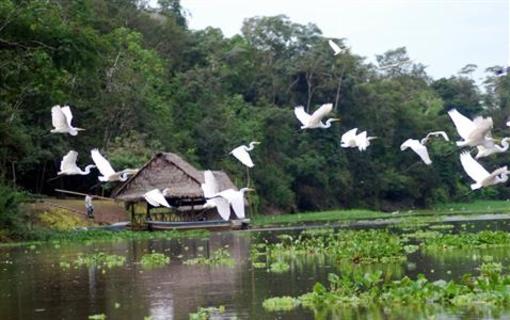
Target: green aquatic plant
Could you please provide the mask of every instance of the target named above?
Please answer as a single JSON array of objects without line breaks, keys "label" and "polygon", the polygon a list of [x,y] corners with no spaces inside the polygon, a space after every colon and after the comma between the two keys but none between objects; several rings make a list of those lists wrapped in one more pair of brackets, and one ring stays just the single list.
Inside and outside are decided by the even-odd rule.
[{"label": "green aquatic plant", "polygon": [[197,312],[195,313],[190,313],[189,316],[189,320],[207,320],[211,319],[211,317],[215,315],[222,314],[226,311],[224,306],[220,306],[218,307],[209,307],[203,308],[205,307],[199,307]]},{"label": "green aquatic plant", "polygon": [[436,225],[431,225],[430,224],[429,229],[436,230],[446,230],[453,229],[454,227],[454,225],[450,224],[434,224]]},{"label": "green aquatic plant", "polygon": [[510,305],[510,275],[502,275],[502,264],[493,262],[482,264],[479,269],[481,273],[477,276],[466,274],[458,281],[447,281],[443,280],[431,281],[421,274],[414,280],[406,276],[398,280],[384,280],[381,271],[366,273],[355,272],[340,275],[329,274],[327,287],[319,282],[315,284],[312,291],[298,297],[279,297],[268,299],[264,302],[269,306],[276,305],[273,310],[284,311],[283,307],[279,310],[276,302],[283,301],[293,301],[292,309],[299,305],[317,312],[327,309],[331,311],[343,308],[360,306],[369,307],[374,305],[383,306],[388,311],[404,306],[414,306],[418,307],[429,306],[459,307],[466,306],[497,306]]},{"label": "green aquatic plant", "polygon": [[335,232],[331,229],[326,231],[321,230],[316,232],[312,231],[302,233],[298,236],[294,237],[289,236],[285,237],[280,236],[280,241],[275,243],[266,243],[253,249],[251,255],[253,260],[260,256],[264,256],[270,260],[275,260],[288,259],[300,256],[317,256],[321,255],[330,257],[337,260],[349,260],[356,263],[364,263],[398,261],[405,260],[404,244],[399,236],[392,234],[385,230],[339,230]]},{"label": "green aquatic plant", "polygon": [[263,308],[268,311],[272,312],[285,311],[289,311],[294,309],[300,305],[300,303],[299,299],[292,297],[288,296],[284,296],[282,297],[277,297],[266,299],[263,302]]},{"label": "green aquatic plant", "polygon": [[153,253],[143,255],[141,259],[141,263],[144,268],[151,268],[160,267],[169,264],[171,258],[163,254],[159,253],[151,252]]},{"label": "green aquatic plant", "polygon": [[510,246],[510,233],[501,231],[491,231],[486,230],[476,233],[443,234],[438,236],[425,239],[423,246],[429,249],[438,249],[445,250],[463,248],[483,248],[503,246]]},{"label": "green aquatic plant", "polygon": [[94,315],[89,315],[88,318],[90,320],[106,320],[106,315],[104,314],[96,314]]},{"label": "green aquatic plant", "polygon": [[109,255],[102,252],[86,255],[81,255],[76,258],[74,262],[77,266],[85,266],[89,267],[94,266],[101,268],[102,267],[110,268],[124,266],[126,259],[126,257],[117,255]]},{"label": "green aquatic plant", "polygon": [[419,248],[419,246],[417,245],[405,245],[404,247],[404,251],[408,254],[416,252]]},{"label": "green aquatic plant", "polygon": [[6,243],[0,244],[0,247],[25,246],[31,246],[41,244],[46,241],[52,241],[52,243],[81,242],[85,242],[89,243],[96,242],[112,241],[133,240],[169,239],[198,238],[206,238],[210,236],[210,232],[206,230],[199,230],[181,231],[175,230],[148,232],[144,231],[136,231],[126,230],[122,231],[94,230],[73,230],[75,231],[44,232],[34,233],[33,236],[37,241],[10,243]]},{"label": "green aquatic plant", "polygon": [[264,268],[266,267],[266,263],[264,262],[252,262],[252,264],[253,268],[260,269]]},{"label": "green aquatic plant", "polygon": [[289,270],[290,269],[290,265],[288,263],[281,261],[277,261],[273,263],[271,263],[269,270],[270,272],[275,273],[283,273]]},{"label": "green aquatic plant", "polygon": [[441,236],[441,233],[437,231],[432,231],[426,230],[428,231],[422,230],[418,230],[412,233],[407,233],[401,236],[404,238],[427,239],[430,238],[435,238]]},{"label": "green aquatic plant", "polygon": [[235,265],[235,261],[230,257],[230,253],[226,250],[224,248],[220,248],[212,253],[209,258],[204,257],[202,256],[186,260],[183,263],[187,265],[212,265],[216,266],[220,265],[231,266]]}]

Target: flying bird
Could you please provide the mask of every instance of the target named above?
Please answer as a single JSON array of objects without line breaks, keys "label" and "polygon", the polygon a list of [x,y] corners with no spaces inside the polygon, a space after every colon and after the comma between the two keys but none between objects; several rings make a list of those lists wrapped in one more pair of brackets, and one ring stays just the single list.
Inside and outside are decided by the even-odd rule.
[{"label": "flying bird", "polygon": [[454,124],[459,134],[464,140],[456,142],[457,146],[461,147],[466,146],[470,146],[474,147],[479,145],[483,145],[489,148],[491,143],[490,135],[490,131],[493,126],[493,121],[491,117],[484,118],[482,117],[477,117],[473,120],[471,120],[460,113],[455,109],[451,109],[448,113]]},{"label": "flying bird", "polygon": [[244,219],[245,217],[244,197],[244,193],[250,191],[255,191],[254,189],[248,188],[243,188],[239,190],[229,189],[220,192],[215,195],[215,197],[220,197],[228,202],[232,208],[236,216],[240,219]]},{"label": "flying bird", "polygon": [[354,129],[349,130],[342,135],[341,140],[341,147],[346,148],[357,148],[361,151],[365,151],[370,144],[370,141],[378,137],[367,137],[367,131],[360,132],[362,133],[357,134],[357,128],[352,128]]},{"label": "flying bird", "polygon": [[409,148],[411,148],[422,160],[425,164],[430,165],[432,162],[429,156],[428,152],[427,147],[418,140],[414,139],[409,139],[402,143],[400,147],[401,151],[403,151]]},{"label": "flying bird", "polygon": [[255,145],[261,143],[256,141],[252,141],[251,143],[250,141],[249,147],[245,145],[242,145],[232,150],[230,153],[246,166],[250,168],[254,167],[254,164],[250,156],[249,151],[253,150]]},{"label": "flying bird", "polygon": [[401,151],[411,148],[421,159],[426,165],[430,165],[432,162],[429,156],[428,150],[426,144],[430,138],[430,137],[435,136],[441,136],[444,140],[449,141],[449,137],[447,135],[444,131],[435,131],[427,134],[421,141],[414,139],[409,139],[402,143],[400,147]]},{"label": "flying bird", "polygon": [[510,74],[510,66],[506,66],[508,67],[504,67],[500,69],[495,72],[496,77],[503,77],[509,74]]},{"label": "flying bird", "polygon": [[330,47],[331,47],[334,52],[334,54],[335,56],[339,54],[342,50],[334,41],[330,39],[329,41],[328,39],[328,43]]},{"label": "flying bird", "polygon": [[490,173],[473,158],[469,152],[463,152],[460,156],[460,160],[465,172],[476,182],[470,186],[472,190],[475,190],[484,187],[497,184],[506,182],[510,173],[507,168],[507,166],[501,167],[497,169]]},{"label": "flying bird", "polygon": [[152,190],[147,192],[143,195],[145,199],[151,206],[156,207],[165,206],[163,207],[171,208],[162,192],[158,189],[154,189]]},{"label": "flying bird", "polygon": [[323,128],[324,129],[330,127],[332,122],[341,120],[337,118],[331,118],[326,121],[326,124],[321,121],[325,117],[331,112],[333,108],[333,104],[329,103],[328,104],[324,104],[316,110],[313,114],[309,114],[305,111],[303,106],[298,106],[294,108],[295,115],[302,124],[301,129]]},{"label": "flying bird", "polygon": [[229,202],[225,199],[221,197],[216,196],[219,192],[218,184],[216,180],[212,171],[206,170],[204,173],[204,182],[201,186],[203,192],[206,199],[206,203],[203,207],[204,209],[209,208],[216,208],[219,214],[223,220],[228,221],[231,213],[230,208]]},{"label": "flying bird", "polygon": [[102,175],[98,177],[99,181],[103,182],[110,181],[126,181],[129,175],[135,174],[139,170],[135,169],[127,169],[117,172],[113,169],[109,161],[103,157],[97,149],[93,149],[91,152],[91,156],[98,169]]},{"label": "flying bird", "polygon": [[97,167],[94,165],[86,165],[85,170],[81,170],[76,164],[77,160],[78,152],[71,150],[64,156],[61,162],[60,167],[60,171],[56,174],[59,175],[87,175],[90,173],[90,169]]},{"label": "flying bird", "polygon": [[440,136],[446,141],[451,141],[445,131],[435,131],[434,132],[430,132],[419,142],[424,145],[427,143],[430,138],[431,137],[435,137]]},{"label": "flying bird", "polygon": [[509,142],[510,138],[506,137],[501,140],[501,145],[496,144],[492,141],[491,140],[487,147],[487,145],[478,145],[477,148],[478,151],[475,157],[475,159],[477,159],[489,156],[496,153],[502,153],[507,151],[509,147],[508,140]]},{"label": "flying bird", "polygon": [[79,133],[77,132],[85,129],[73,127],[71,123],[73,118],[73,116],[69,106],[60,107],[59,105],[54,105],[51,110],[52,116],[52,124],[54,129],[50,130],[51,133],[67,133],[75,137]]}]

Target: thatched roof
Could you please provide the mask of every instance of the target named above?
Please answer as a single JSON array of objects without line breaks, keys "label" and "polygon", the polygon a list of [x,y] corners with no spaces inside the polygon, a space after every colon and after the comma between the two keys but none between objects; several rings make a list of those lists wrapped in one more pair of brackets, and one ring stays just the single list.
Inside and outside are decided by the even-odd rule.
[{"label": "thatched roof", "polygon": [[[158,153],[150,160],[134,175],[115,190],[112,196],[116,199],[124,201],[142,201],[145,193],[153,189],[157,188],[161,190],[168,189],[166,197],[172,199],[192,199],[203,198],[203,193],[200,185],[204,182],[203,171],[199,171],[175,153]],[[237,190],[235,186],[225,172],[219,171],[213,171],[221,190],[232,188]]]}]

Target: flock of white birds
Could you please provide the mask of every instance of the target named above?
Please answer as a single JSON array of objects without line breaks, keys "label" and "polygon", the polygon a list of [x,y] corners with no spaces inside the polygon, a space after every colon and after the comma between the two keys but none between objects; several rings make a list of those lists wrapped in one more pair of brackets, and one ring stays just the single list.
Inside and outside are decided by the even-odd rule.
[{"label": "flock of white birds", "polygon": [[[478,151],[474,159],[469,151],[465,151],[460,154],[460,161],[466,173],[476,182],[470,186],[474,190],[491,185],[506,182],[510,173],[506,166],[496,169],[490,174],[476,159],[508,151],[510,138],[499,140],[492,138],[491,131],[493,127],[492,117],[478,117],[472,120],[459,113],[456,109],[451,109],[448,113],[456,128],[459,135],[463,140],[455,142],[458,147],[476,147]],[[204,172],[204,182],[201,186],[206,200],[203,208],[216,208],[222,219],[229,220],[231,215],[231,209],[240,220],[245,218],[245,205],[244,193],[255,190],[250,188],[220,190],[218,183],[212,171],[208,170]],[[90,154],[94,164],[87,165],[83,171],[76,165],[78,153],[72,149],[62,159],[58,175],[86,175],[90,173],[92,168],[97,168],[101,175],[97,177],[100,182],[126,181],[129,176],[136,173],[138,169],[125,169],[121,171],[115,171],[107,159],[102,156],[98,149],[93,149]],[[301,129],[326,129],[331,127],[333,122],[341,120],[337,118],[330,118],[322,122],[333,111],[333,104],[329,103],[321,105],[313,114],[308,114],[303,106],[294,107],[294,114],[301,123]],[[75,136],[84,129],[73,127],[72,123],[73,116],[69,106],[61,107],[57,105],[51,108],[53,129],[49,132],[56,133],[65,133]],[[400,145],[401,152],[409,148],[415,152],[426,165],[432,164],[427,148],[427,143],[431,137],[441,137],[446,141],[450,141],[445,131],[436,131],[428,133],[422,140],[408,139]],[[378,137],[368,136],[367,131],[357,132],[359,128],[353,128],[344,133],[341,137],[341,148],[356,148],[360,151],[365,151],[370,145],[370,141]],[[248,146],[242,145],[229,152],[247,168],[253,168],[254,164],[249,153],[260,142],[252,141]],[[161,206],[172,208],[165,198],[168,190],[154,189],[144,194],[144,198],[152,206],[157,207]],[[329,40],[329,44],[333,50],[335,56],[343,51],[334,41]]]},{"label": "flock of white birds", "polygon": [[[230,189],[220,190],[213,173],[208,169],[204,174],[204,182],[201,186],[206,199],[206,203],[203,208],[217,208],[219,214],[225,220],[229,220],[231,215],[230,207],[239,219],[245,219],[244,193],[250,191],[254,191],[254,189],[248,188],[243,188],[239,190]],[[100,174],[97,179],[101,182],[126,181],[128,177],[137,173],[139,169],[125,169],[121,171],[115,171],[108,160],[100,153],[98,149],[91,149],[91,157],[94,163],[86,166],[83,171],[77,164],[78,152],[72,150],[67,153],[63,158],[60,165],[60,169],[57,175],[88,175],[92,168],[97,168]],[[73,127],[72,122],[73,116],[69,106],[61,107],[57,105],[51,108],[53,130],[49,132],[69,134],[75,136],[84,129]],[[157,189],[153,189],[144,194],[144,198],[151,206],[156,207],[164,206],[171,209],[171,206],[166,199],[168,193],[168,189],[161,190]],[[249,168],[255,167],[249,153],[260,142],[254,141],[247,146],[242,145],[229,152],[244,165]]]}]

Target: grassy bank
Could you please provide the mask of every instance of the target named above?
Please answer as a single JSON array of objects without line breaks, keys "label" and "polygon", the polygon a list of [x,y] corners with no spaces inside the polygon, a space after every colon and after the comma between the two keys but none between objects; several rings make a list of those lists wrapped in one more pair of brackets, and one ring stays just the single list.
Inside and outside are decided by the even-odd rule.
[{"label": "grassy bank", "polygon": [[479,200],[468,203],[452,203],[442,204],[430,209],[408,210],[398,211],[391,213],[378,211],[358,209],[340,210],[277,215],[266,216],[262,215],[256,216],[252,219],[253,226],[259,227],[273,225],[281,225],[331,221],[353,221],[358,220],[381,219],[393,217],[439,216],[450,215],[496,214],[497,213],[506,213],[510,212],[510,201]]}]

